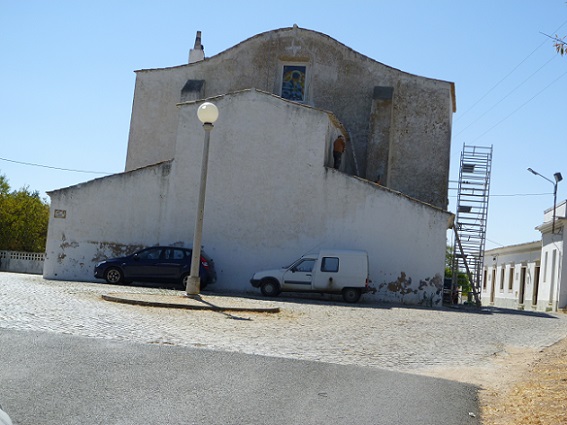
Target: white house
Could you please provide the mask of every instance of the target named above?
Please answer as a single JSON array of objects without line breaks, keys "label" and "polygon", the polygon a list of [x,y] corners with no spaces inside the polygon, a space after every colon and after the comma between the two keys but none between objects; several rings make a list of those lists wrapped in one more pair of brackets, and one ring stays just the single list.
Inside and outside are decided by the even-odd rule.
[{"label": "white house", "polygon": [[[323,247],[362,249],[369,251],[371,277],[378,291],[375,300],[441,305],[447,226],[453,214],[446,211],[451,123],[454,108],[454,84],[415,76],[388,67],[355,52],[325,35],[295,27],[263,33],[211,58],[204,58],[199,33],[188,64],[172,68],[138,71],[125,172],[50,192],[51,209],[44,278],[93,281],[93,266],[99,260],[128,253],[140,247],[161,244],[184,246],[192,242],[199,185],[204,132],[195,112],[205,99],[217,105],[220,115],[211,134],[203,239],[204,248],[215,260],[219,280],[211,289],[241,291],[251,290],[248,278],[257,270],[282,266],[303,254]],[[342,167],[333,169],[332,143],[340,133],[347,137],[347,150]],[[297,84],[290,90],[289,79],[295,78]]]},{"label": "white house", "polygon": [[556,311],[567,308],[567,275],[563,275],[562,271],[564,267],[563,248],[565,241],[564,230],[567,200],[556,206],[555,230],[552,225],[553,219],[553,208],[546,210],[544,216],[544,223],[535,228],[542,232],[542,240],[523,244],[493,249],[485,252],[484,264],[482,301],[483,305],[539,311]]}]

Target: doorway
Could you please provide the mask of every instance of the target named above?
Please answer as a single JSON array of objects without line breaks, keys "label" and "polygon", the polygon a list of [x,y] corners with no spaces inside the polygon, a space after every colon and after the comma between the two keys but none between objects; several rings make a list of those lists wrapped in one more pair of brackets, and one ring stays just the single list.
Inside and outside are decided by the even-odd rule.
[{"label": "doorway", "polygon": [[524,299],[525,291],[526,275],[526,271],[527,269],[524,265],[521,269],[520,283],[519,292],[519,301],[518,301],[520,306],[523,306],[525,300]]},{"label": "doorway", "polygon": [[538,301],[539,282],[540,274],[540,266],[536,264],[534,275],[534,280],[533,284],[534,284],[533,288],[532,301],[532,306],[537,307]]}]

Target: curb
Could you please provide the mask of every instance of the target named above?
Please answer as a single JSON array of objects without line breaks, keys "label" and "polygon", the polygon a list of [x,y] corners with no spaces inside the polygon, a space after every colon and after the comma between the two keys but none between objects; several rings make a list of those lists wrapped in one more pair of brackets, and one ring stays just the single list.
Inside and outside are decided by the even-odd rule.
[{"label": "curb", "polygon": [[107,301],[135,305],[151,307],[170,308],[194,310],[201,310],[243,312],[276,313],[281,312],[279,307],[244,306],[228,305],[215,305],[199,296],[197,298],[193,298],[178,296],[165,296],[141,294],[103,294],[102,298]]}]

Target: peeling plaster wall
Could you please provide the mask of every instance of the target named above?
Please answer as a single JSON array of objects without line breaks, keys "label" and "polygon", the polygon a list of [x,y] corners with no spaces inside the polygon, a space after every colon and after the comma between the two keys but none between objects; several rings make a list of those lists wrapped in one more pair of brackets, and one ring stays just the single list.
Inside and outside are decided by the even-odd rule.
[{"label": "peeling plaster wall", "polygon": [[[252,90],[219,97],[214,100],[221,113],[211,136],[203,236],[204,249],[215,259],[218,273],[216,288],[240,291],[253,291],[248,280],[254,271],[286,265],[307,252],[326,247],[364,249],[369,252],[371,277],[379,292],[368,299],[440,306],[445,253],[448,213],[372,183],[329,168],[331,157],[331,143],[338,131],[328,113],[281,99],[272,95]],[[52,209],[67,209],[67,220],[51,219],[45,278],[92,280],[94,263],[106,255],[120,254],[126,248],[163,243],[192,244],[204,132],[195,114],[200,103],[191,102],[180,105],[175,154],[169,177],[164,177],[162,165],[94,181],[52,193]],[[125,202],[115,201],[127,189],[129,196]]]},{"label": "peeling plaster wall", "polygon": [[[137,71],[126,170],[132,169],[173,158],[178,118],[175,105],[182,97],[181,93],[188,81],[203,82],[194,98],[210,97],[250,88],[254,88],[280,95],[282,66],[288,64],[307,65],[306,104],[330,111],[344,124],[351,138],[344,160],[348,172],[375,181],[377,174],[388,174],[387,186],[445,210],[447,206],[447,198],[452,114],[454,109],[454,87],[451,83],[408,74],[382,64],[359,53],[321,33],[295,27],[271,31],[257,35],[215,56],[196,63],[169,68]],[[373,97],[376,87],[393,88],[392,101],[383,109],[374,107]],[[385,138],[379,147],[373,148],[376,139]],[[262,132],[267,123],[261,122],[256,129]],[[388,158],[379,158],[385,151]],[[388,150],[381,148],[386,143]]]},{"label": "peeling plaster wall", "polygon": [[51,201],[45,264],[43,274],[46,279],[93,281],[94,264],[105,258],[126,255],[143,246],[160,243],[173,244],[179,241],[172,239],[162,239],[161,230],[168,193],[171,168],[171,162],[166,162],[134,171],[97,179],[78,185],[48,193]]}]

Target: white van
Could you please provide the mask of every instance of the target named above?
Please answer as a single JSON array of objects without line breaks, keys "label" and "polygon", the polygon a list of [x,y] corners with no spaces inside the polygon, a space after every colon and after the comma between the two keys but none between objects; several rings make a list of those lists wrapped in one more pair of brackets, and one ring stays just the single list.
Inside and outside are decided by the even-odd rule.
[{"label": "white van", "polygon": [[279,269],[256,272],[252,277],[250,281],[253,287],[260,288],[263,295],[272,297],[276,296],[281,292],[309,292],[341,294],[346,302],[357,303],[363,293],[375,293],[376,289],[369,286],[370,282],[368,272],[368,255],[366,251],[354,250],[336,250],[326,249],[314,254],[304,255],[289,266]]}]

